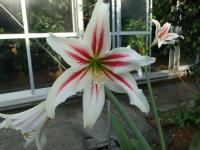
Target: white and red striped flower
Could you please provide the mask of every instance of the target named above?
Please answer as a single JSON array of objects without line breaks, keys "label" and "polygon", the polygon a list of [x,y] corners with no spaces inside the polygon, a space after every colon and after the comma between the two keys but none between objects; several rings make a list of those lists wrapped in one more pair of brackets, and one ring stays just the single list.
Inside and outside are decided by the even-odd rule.
[{"label": "white and red striped flower", "polygon": [[169,33],[171,25],[171,24],[167,22],[168,23],[166,23],[161,27],[160,23],[158,23],[160,22],[154,19],[152,19],[152,22],[155,24],[156,28],[155,34],[155,38],[152,45],[157,44],[158,44],[158,48],[160,48],[162,44],[173,44],[175,43],[177,38],[179,37],[183,38],[183,36],[181,36],[175,33]]},{"label": "white and red striped flower", "polygon": [[49,117],[53,118],[55,114],[55,108],[69,97],[79,91],[83,91],[83,113],[84,127],[92,127],[95,123],[101,112],[104,105],[105,98],[104,87],[105,86],[113,91],[122,93],[127,92],[130,98],[130,103],[136,105],[143,112],[149,112],[149,105],[142,91],[138,87],[134,79],[129,72],[133,70],[141,71],[141,66],[149,65],[155,61],[155,59],[148,56],[142,56],[132,49],[123,47],[117,48],[110,51],[111,37],[109,23],[109,4],[104,3],[103,0],[99,0],[96,4],[90,21],[85,32],[82,40],[74,38],[65,38],[57,37],[51,34],[47,39],[48,44],[52,47],[52,49],[62,56],[62,57],[71,67],[64,72],[55,82],[52,87],[47,98],[46,109]]}]

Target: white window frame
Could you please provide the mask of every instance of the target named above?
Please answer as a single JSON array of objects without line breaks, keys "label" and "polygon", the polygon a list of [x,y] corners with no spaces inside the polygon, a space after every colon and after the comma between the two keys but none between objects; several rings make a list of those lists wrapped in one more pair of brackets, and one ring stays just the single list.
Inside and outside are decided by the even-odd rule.
[{"label": "white window frame", "polygon": [[[13,92],[9,93],[0,94],[0,108],[9,107],[27,103],[36,102],[45,99],[48,93],[50,87],[35,89],[34,82],[34,78],[33,73],[31,56],[29,39],[38,38],[44,38],[48,36],[48,33],[28,33],[28,26],[26,8],[26,0],[20,0],[23,19],[24,29],[24,34],[0,34],[0,39],[25,39],[28,64],[30,83],[30,89],[26,90]],[[152,41],[151,30],[152,32],[152,22],[146,17],[146,31],[121,31],[121,0],[111,0],[112,4],[112,12],[111,16],[112,20],[112,47],[117,47],[121,45],[121,41],[120,37],[126,35],[145,35],[146,40],[145,45],[146,49],[150,45],[150,41]],[[191,65],[179,66],[180,56],[180,49],[176,47],[175,51],[171,50],[169,52],[169,70],[163,70],[156,72],[150,72],[150,77],[153,82],[162,80],[167,79],[175,78],[178,76],[184,75],[184,70],[188,69]],[[71,0],[72,4],[73,31],[74,32],[62,33],[53,33],[56,35],[62,37],[82,37],[84,29],[83,20],[83,9],[82,11],[83,4],[83,0]],[[152,0],[146,0],[146,16],[151,16],[148,18],[152,18]],[[145,78],[141,76],[141,78],[134,74],[133,76],[135,77],[138,83],[145,83]],[[197,55],[196,62],[199,62],[199,55]],[[117,19],[117,25],[115,25],[115,19]],[[151,49],[149,54],[151,56]]]},{"label": "white window frame", "polygon": [[[49,90],[49,87],[36,89],[35,86],[34,81],[34,77],[33,73],[31,56],[30,43],[29,39],[40,38],[45,38],[50,34],[48,33],[29,33],[28,28],[27,11],[26,4],[26,0],[20,0],[23,23],[24,33],[16,34],[0,34],[0,40],[15,39],[24,39],[25,41],[28,65],[29,77],[30,87],[31,88],[26,90],[13,92],[0,94],[0,108],[8,107],[21,104],[39,101],[46,98],[47,94]],[[53,33],[56,35],[62,37],[81,37],[84,29],[83,22],[83,14],[82,7],[83,3],[82,0],[71,0],[72,8],[73,31],[74,32]],[[0,5],[0,7],[4,7],[4,8],[6,12],[6,8],[2,5]],[[13,15],[11,14],[7,11],[8,14]],[[16,19],[15,21],[19,23]]]}]

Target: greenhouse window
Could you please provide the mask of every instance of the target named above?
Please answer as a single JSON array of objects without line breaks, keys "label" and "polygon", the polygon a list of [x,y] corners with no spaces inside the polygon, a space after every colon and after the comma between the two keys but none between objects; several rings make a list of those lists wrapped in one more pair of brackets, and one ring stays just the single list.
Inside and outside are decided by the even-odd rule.
[{"label": "greenhouse window", "polygon": [[[63,71],[63,67],[54,60],[49,54],[53,55],[58,60],[67,68],[68,66],[64,62],[61,57],[54,53],[47,44],[45,39],[49,34],[49,32],[62,37],[77,37],[81,38],[83,31],[87,24],[91,15],[91,8],[94,7],[95,0],[39,0],[1,0],[0,5],[0,40],[1,38],[0,47],[0,108],[4,107],[27,103],[34,102],[40,100],[45,99],[50,87],[55,80]],[[153,37],[152,32],[153,27],[150,18],[152,18],[152,0],[110,0],[110,24],[112,39],[112,47],[129,46],[139,52],[140,52],[149,47]],[[157,58],[156,63],[151,65],[149,69],[152,81],[162,80],[168,78],[173,78],[183,74],[183,70],[187,69],[192,64],[199,62],[199,56],[189,56],[189,54],[181,51],[179,47],[166,47],[160,51],[151,49],[149,55]],[[144,82],[144,77],[139,78],[136,72],[132,72],[138,82]],[[179,33],[180,28],[175,26],[172,30]]]}]

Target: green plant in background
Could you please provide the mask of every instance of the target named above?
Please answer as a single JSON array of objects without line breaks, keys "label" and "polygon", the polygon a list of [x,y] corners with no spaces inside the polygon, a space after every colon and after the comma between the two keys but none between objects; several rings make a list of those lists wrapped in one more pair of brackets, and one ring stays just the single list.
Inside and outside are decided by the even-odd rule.
[{"label": "green plant in background", "polygon": [[4,33],[4,28],[1,28],[0,26],[0,34]]},{"label": "green plant in background", "polygon": [[[51,0],[44,0],[42,1],[36,1],[39,3],[36,5],[30,3],[30,7],[28,2],[28,9],[29,11],[27,12],[29,25],[29,32],[71,32],[72,30],[72,19],[69,18],[72,18],[71,6],[70,1],[62,0],[55,1]],[[40,4],[40,7],[38,7],[38,4]],[[48,11],[51,10],[53,11]]]},{"label": "green plant in background", "polygon": [[200,89],[200,63],[193,65],[187,70],[186,71],[189,78],[191,79],[198,89]]},{"label": "green plant in background", "polygon": [[122,44],[123,46],[127,46],[130,45],[130,46],[141,54],[143,54],[143,53],[145,49],[145,37],[140,35],[135,35],[134,37],[132,36],[123,36],[122,39]]},{"label": "green plant in background", "polygon": [[94,8],[96,1],[97,0],[83,0],[83,8],[84,22],[84,27],[86,27],[92,14],[92,9]]},{"label": "green plant in background", "polygon": [[135,31],[139,30],[140,31],[144,31],[146,29],[146,25],[144,21],[143,17],[140,18],[136,20],[137,19],[123,19],[122,26],[122,31]]},{"label": "green plant in background", "polygon": [[[51,72],[56,72],[54,71],[60,70],[61,72],[61,67],[59,65],[56,61],[52,61],[52,57],[53,56],[54,57],[61,62],[63,63],[61,64],[65,64],[59,55],[52,50],[48,45],[45,39],[39,39],[41,40],[36,39],[35,40],[31,40],[30,44],[32,48],[31,51],[32,49],[33,70],[36,71],[41,71],[45,69]],[[53,55],[51,56],[39,45],[41,44],[51,55]]]},{"label": "green plant in background", "polygon": [[[122,45],[125,46],[129,45],[134,49],[139,52],[141,53],[139,54],[143,54],[143,53],[145,49],[145,37],[141,35],[137,35],[133,36],[122,36]],[[133,19],[124,19],[124,21],[122,23],[122,31],[130,31],[141,30],[145,30],[145,22],[141,19],[137,20]]]},{"label": "green plant in background", "polygon": [[195,127],[199,127],[200,125],[200,105],[198,106],[193,107],[195,108],[186,109],[178,112],[166,113],[163,118],[164,125],[165,124],[172,124],[179,127],[191,126]]},{"label": "green plant in background", "polygon": [[27,75],[28,71],[27,63],[23,63],[26,62],[27,62],[25,48],[25,44],[23,40],[3,40],[1,41],[0,42],[0,48],[2,49],[0,52],[0,66],[1,76],[0,76],[2,81],[5,79],[9,79],[9,75],[13,73],[14,72],[20,73],[21,72],[25,72]]},{"label": "green plant in background", "polygon": [[182,27],[182,32],[184,33],[184,37],[185,39],[180,43],[184,53],[186,57],[186,61],[187,61],[191,60],[188,57],[188,56],[193,59],[193,63],[194,61],[195,55],[198,53],[200,53],[200,35],[199,37],[200,27],[199,15],[200,7],[199,8],[200,1],[190,0],[185,1],[181,0],[178,8],[177,11],[176,11],[171,14],[175,17],[179,15],[180,20],[177,24],[176,21],[172,16],[172,19],[173,23]]}]

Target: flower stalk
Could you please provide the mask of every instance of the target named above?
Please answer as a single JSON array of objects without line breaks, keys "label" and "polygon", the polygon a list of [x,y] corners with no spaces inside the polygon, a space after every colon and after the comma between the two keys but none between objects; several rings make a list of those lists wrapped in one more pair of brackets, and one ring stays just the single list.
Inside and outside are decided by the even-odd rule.
[{"label": "flower stalk", "polygon": [[151,148],[145,139],[140,131],[137,127],[135,123],[133,121],[129,116],[128,114],[121,105],[117,99],[112,93],[110,90],[105,87],[105,92],[111,103],[115,108],[127,124],[131,131],[135,134],[136,138],[140,141],[142,146],[143,146],[145,150],[151,150]]},{"label": "flower stalk", "polygon": [[148,73],[148,67],[146,66],[145,65],[144,70],[145,76],[147,84],[148,90],[150,97],[153,114],[155,119],[158,132],[161,146],[161,150],[166,150],[166,147],[163,133],[162,128],[160,123],[160,119],[158,113],[155,100],[153,92],[151,85],[151,84]]},{"label": "flower stalk", "polygon": [[[154,117],[156,122],[156,125],[158,132],[161,148],[161,150],[166,150],[166,147],[163,133],[161,125],[160,120],[158,113],[157,107],[156,104],[155,99],[152,88],[151,83],[148,72],[148,66],[144,66],[144,72],[147,85],[148,91],[150,97],[150,101],[153,114]],[[148,54],[148,51],[154,46],[155,46],[154,42],[151,46],[146,49],[143,55]]]}]

